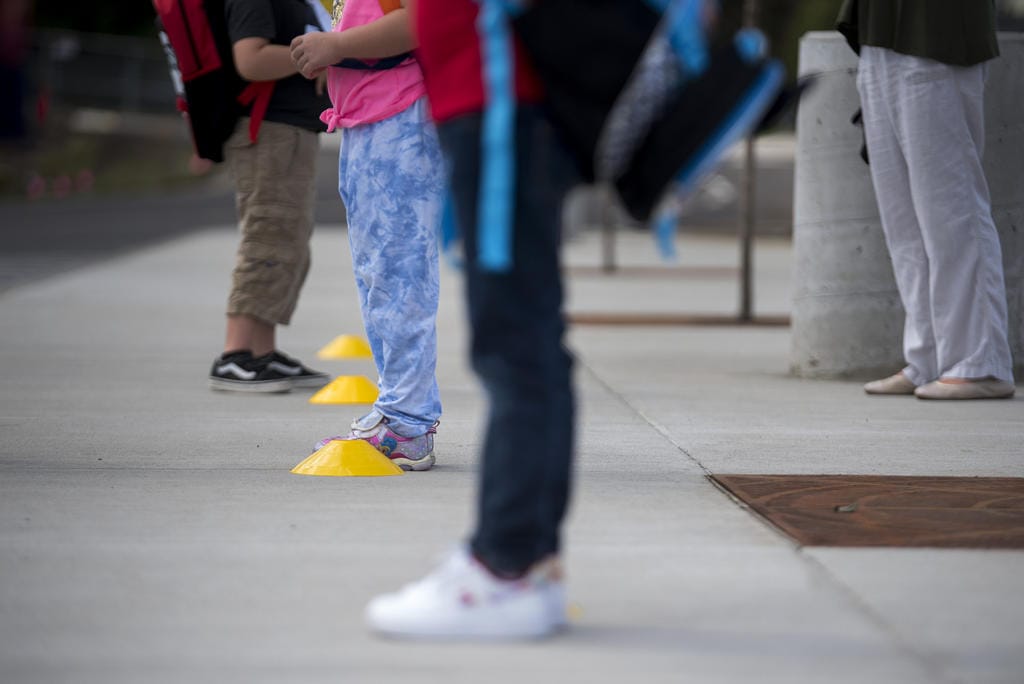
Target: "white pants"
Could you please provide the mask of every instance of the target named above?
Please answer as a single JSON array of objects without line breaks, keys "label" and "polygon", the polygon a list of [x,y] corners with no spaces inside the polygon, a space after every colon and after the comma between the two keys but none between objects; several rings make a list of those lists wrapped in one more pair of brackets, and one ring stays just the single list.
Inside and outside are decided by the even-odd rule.
[{"label": "white pants", "polygon": [[1013,383],[1011,357],[1007,336],[1007,308],[1000,242],[991,214],[989,193],[980,158],[984,143],[983,103],[985,66],[956,67],[879,48],[863,47],[858,78],[872,179],[898,288],[906,313],[904,335],[905,375],[918,386],[941,377],[980,378],[990,376]]}]

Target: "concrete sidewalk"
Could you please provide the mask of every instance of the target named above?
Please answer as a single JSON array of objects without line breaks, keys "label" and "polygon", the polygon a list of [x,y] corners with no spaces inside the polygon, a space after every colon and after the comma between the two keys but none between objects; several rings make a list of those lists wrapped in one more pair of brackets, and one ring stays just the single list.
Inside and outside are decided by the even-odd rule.
[{"label": "concrete sidewalk", "polygon": [[[396,643],[374,639],[364,629],[360,614],[368,598],[421,575],[469,526],[482,412],[479,389],[466,366],[459,274],[446,269],[440,318],[439,376],[445,405],[434,471],[389,478],[311,478],[289,474],[318,438],[343,430],[360,408],[311,406],[307,395],[239,396],[206,390],[206,372],[221,342],[223,306],[236,236],[228,226],[215,226],[180,239],[0,294],[0,682],[654,682],[903,683],[1024,682],[1024,552],[798,548],[709,483],[708,473],[829,473],[1024,476],[1024,401],[949,403],[866,397],[857,383],[795,380],[787,375],[788,331],[782,328],[574,328],[581,410],[578,477],[566,548],[574,623],[570,633],[542,644],[492,645]],[[687,277],[686,270],[661,275],[573,276],[569,309],[731,314],[739,297],[734,277]],[[312,363],[316,350],[340,333],[361,333],[344,231],[328,225],[315,236],[315,263],[295,322],[281,337],[283,349]],[[761,241],[757,256],[757,312],[787,314],[791,256],[788,241]],[[683,265],[733,267],[738,247],[728,238],[684,237],[679,241]],[[656,263],[649,235],[621,235],[620,263],[641,266]],[[566,250],[570,266],[600,264],[598,236],[585,233]],[[370,362],[319,362],[335,374],[371,374]]]}]

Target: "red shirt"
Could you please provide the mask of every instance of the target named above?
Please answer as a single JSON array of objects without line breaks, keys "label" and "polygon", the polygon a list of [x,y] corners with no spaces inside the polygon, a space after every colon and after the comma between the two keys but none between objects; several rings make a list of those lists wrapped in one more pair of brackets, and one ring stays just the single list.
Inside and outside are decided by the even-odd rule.
[{"label": "red shirt", "polygon": [[[475,22],[478,10],[475,0],[414,0],[414,29],[419,43],[417,58],[421,66],[434,120],[440,122],[465,114],[481,111],[485,101],[482,77],[480,44]],[[541,98],[541,86],[517,44],[515,59],[516,94],[520,101],[535,102]]]}]

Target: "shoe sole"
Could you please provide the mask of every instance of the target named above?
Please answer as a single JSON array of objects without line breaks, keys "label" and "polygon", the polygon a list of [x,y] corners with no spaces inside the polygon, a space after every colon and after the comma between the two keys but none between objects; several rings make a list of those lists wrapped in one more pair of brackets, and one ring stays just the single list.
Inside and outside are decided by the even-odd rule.
[{"label": "shoe sole", "polygon": [[293,387],[303,389],[318,389],[329,383],[331,379],[329,376],[324,375],[322,376],[315,376],[299,377],[288,379]]},{"label": "shoe sole", "polygon": [[453,642],[460,641],[490,643],[495,642],[519,642],[540,641],[567,632],[567,628],[552,626],[542,630],[523,632],[487,633],[449,631],[427,632],[408,632],[381,628],[370,625],[370,630],[380,637],[397,641],[424,642],[436,641],[445,642]]},{"label": "shoe sole", "polygon": [[919,400],[928,401],[970,401],[999,400],[1012,399],[1015,394],[1014,390],[1007,393],[979,394],[964,396],[947,395],[941,396],[930,396],[926,394],[917,394],[916,396]]},{"label": "shoe sole", "polygon": [[894,391],[872,390],[864,389],[865,393],[872,396],[914,396],[914,390],[913,388],[908,391]]},{"label": "shoe sole", "polygon": [[218,378],[209,378],[209,386],[212,390],[221,391],[228,391],[248,393],[285,393],[291,391],[293,386],[290,379],[262,381],[261,382],[249,381],[235,381]]},{"label": "shoe sole", "polygon": [[430,470],[435,463],[435,458],[432,452],[427,456],[417,460],[413,460],[404,458],[390,458],[391,462],[398,466],[405,471],[413,471],[420,472]]},{"label": "shoe sole", "polygon": [[377,618],[368,611],[364,618],[369,629],[374,633],[385,638],[407,641],[464,641],[487,642],[541,640],[566,632],[568,627],[550,621],[546,619],[529,624],[522,623],[513,625],[507,623],[499,625],[489,624],[452,625],[440,626],[422,624],[418,625],[396,624],[389,620]]}]

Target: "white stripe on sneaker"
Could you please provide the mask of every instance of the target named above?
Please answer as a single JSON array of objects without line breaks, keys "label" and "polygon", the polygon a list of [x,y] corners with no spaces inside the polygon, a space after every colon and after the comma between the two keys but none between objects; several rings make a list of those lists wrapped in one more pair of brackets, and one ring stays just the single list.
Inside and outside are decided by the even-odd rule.
[{"label": "white stripe on sneaker", "polygon": [[232,361],[231,363],[221,365],[217,367],[216,371],[218,375],[224,375],[230,372],[237,377],[244,380],[253,380],[257,374],[255,371],[250,371],[246,370]]},{"label": "white stripe on sneaker", "polygon": [[286,365],[276,361],[271,361],[267,366],[268,369],[273,370],[285,375],[296,376],[300,375],[302,372],[302,368],[300,367]]}]

